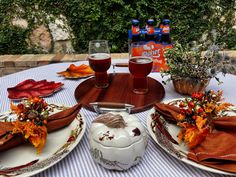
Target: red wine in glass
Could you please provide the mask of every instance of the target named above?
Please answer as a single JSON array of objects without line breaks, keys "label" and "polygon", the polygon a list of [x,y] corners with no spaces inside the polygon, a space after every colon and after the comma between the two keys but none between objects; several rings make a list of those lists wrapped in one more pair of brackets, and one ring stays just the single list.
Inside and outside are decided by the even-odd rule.
[{"label": "red wine in glass", "polygon": [[95,54],[90,54],[88,57],[90,67],[94,70],[95,74],[95,86],[99,88],[104,88],[108,87],[109,83],[107,71],[110,67],[111,63],[111,59],[110,54],[104,53],[93,53]]},{"label": "red wine in glass", "polygon": [[144,94],[148,92],[148,86],[147,79],[147,75],[151,72],[153,63],[152,58],[139,56],[140,57],[131,57],[129,61],[129,70],[130,72],[133,76],[133,92],[137,94]]}]

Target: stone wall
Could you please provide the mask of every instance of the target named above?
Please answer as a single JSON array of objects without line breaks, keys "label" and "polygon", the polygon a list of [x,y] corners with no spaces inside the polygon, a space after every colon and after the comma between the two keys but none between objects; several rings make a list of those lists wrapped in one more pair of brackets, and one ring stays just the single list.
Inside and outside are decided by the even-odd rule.
[{"label": "stone wall", "polygon": [[[0,76],[2,76],[20,71],[34,67],[45,65],[53,63],[66,62],[70,62],[70,63],[82,60],[86,60],[87,54],[78,54],[74,55],[70,54],[43,54],[35,55],[31,54],[27,54],[25,55],[0,55]],[[227,51],[228,55],[232,58],[232,61],[227,66],[227,70],[231,73],[236,75],[236,51]],[[128,58],[128,53],[115,53],[117,54],[112,54],[112,59],[117,59]]]},{"label": "stone wall", "polygon": [[[36,25],[35,27],[30,34],[28,39],[27,40],[30,48],[33,48],[37,50],[41,53],[74,53],[74,50],[72,44],[73,34],[71,28],[68,26],[66,18],[64,16],[60,15],[60,17],[55,19],[55,21],[51,22],[47,25]],[[28,23],[26,19],[16,17],[12,19],[12,25],[20,27],[24,29],[28,29]]]},{"label": "stone wall", "polygon": [[[53,63],[66,62],[74,62],[82,60],[86,60],[87,54],[79,54],[75,55],[71,54],[40,54],[36,55],[30,54],[26,54],[24,55],[0,55],[0,76],[8,75],[9,74],[28,69],[35,67],[49,64]],[[112,59],[127,58],[128,58],[128,54],[126,53],[119,53],[117,54],[112,54]]]}]

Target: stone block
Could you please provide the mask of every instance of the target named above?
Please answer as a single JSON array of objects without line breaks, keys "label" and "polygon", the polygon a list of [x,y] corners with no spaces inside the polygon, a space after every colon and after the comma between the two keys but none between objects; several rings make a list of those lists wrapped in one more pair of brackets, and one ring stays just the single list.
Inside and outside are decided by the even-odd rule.
[{"label": "stone block", "polygon": [[1,68],[0,69],[0,77],[3,76],[4,76],[4,72],[2,71],[5,69]]},{"label": "stone block", "polygon": [[41,66],[45,65],[50,64],[50,61],[37,61],[37,66]]},{"label": "stone block", "polygon": [[61,41],[55,41],[54,44],[53,53],[60,53],[64,54],[62,53],[67,54],[73,53],[75,52],[73,46],[72,47],[72,42],[69,40],[65,40]]},{"label": "stone block", "polygon": [[61,61],[61,59],[66,55],[64,54],[56,54],[50,61],[50,63],[57,63]]},{"label": "stone block", "polygon": [[52,49],[52,38],[49,30],[46,26],[42,25],[37,27],[32,31],[32,32],[29,37],[29,39],[32,45],[32,47],[36,47],[35,46],[40,50],[44,52],[50,52]]},{"label": "stone block", "polygon": [[5,56],[1,57],[2,62],[4,63],[4,67],[15,67],[15,62],[23,55],[3,55]]},{"label": "stone block", "polygon": [[33,67],[37,66],[37,55],[29,54],[27,55],[23,55],[16,60],[15,61],[15,67]]},{"label": "stone block", "polygon": [[15,61],[13,60],[11,61],[5,61],[4,63],[4,67],[15,67]]},{"label": "stone block", "polygon": [[4,68],[3,71],[3,75],[6,75],[14,73],[28,69],[27,67],[12,67],[8,68]]}]

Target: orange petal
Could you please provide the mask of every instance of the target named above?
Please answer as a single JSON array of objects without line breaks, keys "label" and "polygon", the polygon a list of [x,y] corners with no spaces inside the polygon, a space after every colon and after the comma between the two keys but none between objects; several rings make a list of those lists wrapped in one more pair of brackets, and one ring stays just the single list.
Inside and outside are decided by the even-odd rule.
[{"label": "orange petal", "polygon": [[78,69],[77,68],[74,64],[71,64],[68,69],[68,70],[72,70],[71,71]]},{"label": "orange petal", "polygon": [[65,77],[85,77],[90,75],[94,73],[94,71],[87,65],[83,64],[79,66],[76,66],[73,64],[72,63],[66,71],[59,72],[56,74],[58,74]]}]

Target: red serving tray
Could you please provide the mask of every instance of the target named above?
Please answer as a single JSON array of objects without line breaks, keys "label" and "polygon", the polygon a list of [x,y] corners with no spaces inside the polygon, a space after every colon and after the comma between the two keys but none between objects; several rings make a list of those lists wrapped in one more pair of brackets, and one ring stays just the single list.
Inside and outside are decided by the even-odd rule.
[{"label": "red serving tray", "polygon": [[109,75],[110,84],[108,88],[102,89],[96,88],[94,85],[94,77],[87,80],[78,85],[76,89],[74,94],[77,101],[78,102],[82,103],[85,108],[89,110],[94,111],[93,107],[88,103],[95,102],[107,102],[122,103],[131,104],[135,106],[131,111],[131,113],[136,113],[144,111],[148,109],[152,108],[153,104],[161,101],[165,95],[165,91],[163,85],[155,79],[148,77],[148,82],[149,90],[147,94],[141,95],[133,93],[132,88],[132,76],[128,73],[116,73]]}]

